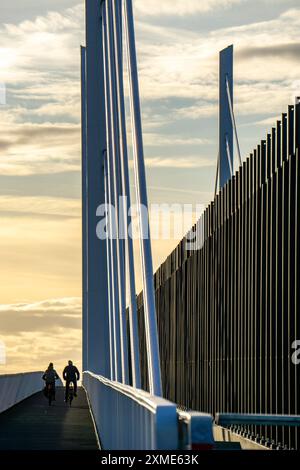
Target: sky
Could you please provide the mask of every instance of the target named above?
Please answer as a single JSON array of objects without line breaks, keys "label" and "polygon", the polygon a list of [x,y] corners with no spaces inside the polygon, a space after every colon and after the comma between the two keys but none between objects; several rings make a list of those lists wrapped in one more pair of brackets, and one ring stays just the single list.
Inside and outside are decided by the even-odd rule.
[{"label": "sky", "polygon": [[[6,348],[6,364],[0,365],[0,373],[44,369],[52,359],[59,373],[69,357],[81,366],[81,268],[80,133],[80,45],[84,43],[84,2],[77,0],[11,0],[0,4],[0,83],[6,87],[6,105],[0,105],[0,339]],[[218,52],[233,43],[235,52],[234,74],[235,78],[234,97],[236,118],[242,155],[245,159],[300,91],[300,9],[299,0],[134,0],[142,111],[149,198],[151,203],[166,203],[207,204],[213,196],[218,148]],[[175,246],[177,240],[154,240],[152,244],[155,269],[159,266]],[[137,271],[137,285],[140,290],[140,273]]]}]

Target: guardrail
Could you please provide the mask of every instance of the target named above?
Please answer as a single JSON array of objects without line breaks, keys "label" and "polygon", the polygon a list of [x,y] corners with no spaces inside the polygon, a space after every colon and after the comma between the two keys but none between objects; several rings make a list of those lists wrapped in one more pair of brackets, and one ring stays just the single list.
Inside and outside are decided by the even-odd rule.
[{"label": "guardrail", "polygon": [[282,415],[274,414],[276,415],[266,414],[242,414],[220,413],[216,415],[215,423],[222,426],[241,425],[246,425],[269,426],[285,426],[300,427],[300,415]]},{"label": "guardrail", "polygon": [[2,375],[0,375],[0,413],[8,409],[21,401],[38,392],[42,390],[43,384],[42,376],[44,372],[39,371],[37,372],[25,373]]},{"label": "guardrail", "polygon": [[183,411],[177,411],[179,424],[179,448],[185,450],[212,450],[215,446],[215,442],[213,432],[213,417],[209,414],[191,411],[187,412]]},{"label": "guardrail", "polygon": [[101,446],[104,450],[161,450],[165,449],[169,450],[178,449],[178,422],[176,405],[162,398],[153,396],[148,393],[120,383],[112,381],[90,372],[83,372],[83,384],[87,393]]},{"label": "guardrail", "polygon": [[108,379],[90,372],[83,372],[83,384],[87,393],[97,432],[101,447],[106,450],[171,450],[175,449],[190,450],[211,450],[215,444],[213,433],[213,417],[209,414],[190,411],[180,411],[175,404],[162,398],[154,396],[144,391]]}]

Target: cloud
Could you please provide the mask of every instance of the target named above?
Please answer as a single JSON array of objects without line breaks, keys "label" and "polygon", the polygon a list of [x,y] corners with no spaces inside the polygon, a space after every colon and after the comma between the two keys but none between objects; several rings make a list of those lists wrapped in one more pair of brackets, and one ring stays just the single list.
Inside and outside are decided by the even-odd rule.
[{"label": "cloud", "polygon": [[4,305],[0,305],[1,334],[12,334],[19,335],[24,332],[42,331],[45,329],[48,333],[67,328],[78,329],[81,327],[81,299],[77,298],[62,298],[58,299],[51,299],[33,303],[21,303]]},{"label": "cloud", "polygon": [[24,302],[11,304],[0,305],[0,320],[2,325],[0,339],[6,347],[6,365],[0,365],[0,373],[8,373],[32,370],[44,370],[49,362],[53,361],[59,373],[70,357],[81,367],[81,298],[70,298],[55,298],[29,303]]},{"label": "cloud", "polygon": [[243,128],[244,127],[253,126],[269,126],[271,129],[272,125],[274,127],[278,118],[278,116],[272,116],[272,117],[257,121],[244,124]]},{"label": "cloud", "polygon": [[184,189],[183,188],[164,186],[166,187],[156,186],[152,186],[152,185],[147,188],[151,191],[154,191],[172,193],[178,193],[191,194],[199,196],[203,196],[201,197],[208,201],[210,201],[209,200],[211,196],[211,192],[209,192],[209,193],[198,190]]},{"label": "cloud", "polygon": [[[81,225],[80,212],[71,201],[64,203],[64,199],[53,200],[37,196],[36,198],[26,198],[22,203],[22,198],[8,199],[10,206],[5,207],[5,198],[2,203],[0,234],[0,250],[1,268],[0,273],[1,303],[17,302],[22,299],[51,298],[79,296],[81,287]],[[78,200],[77,205],[79,210],[80,204]]]},{"label": "cloud", "polygon": [[[234,44],[235,54],[234,72],[235,78],[235,98],[236,110],[239,114],[250,115],[280,114],[292,100],[292,95],[299,94],[299,86],[295,91],[295,83],[300,74],[299,57],[299,45],[300,9],[291,9],[269,20],[252,22],[248,24],[212,29],[204,34],[194,30],[177,29],[171,24],[162,26],[149,24],[141,17],[137,25],[138,37],[138,51],[141,91],[144,107],[153,108],[156,113],[155,103],[168,99],[170,103],[177,100],[177,104],[168,115],[170,122],[177,123],[181,120],[202,119],[213,116],[217,118],[218,106],[218,52],[229,44]],[[151,110],[147,109],[147,116],[151,116]],[[178,98],[182,98],[182,103],[178,103]],[[164,115],[168,110],[162,109]]]},{"label": "cloud", "polygon": [[83,4],[60,12],[50,12],[31,21],[24,21],[18,24],[8,24],[0,26],[0,82],[5,83],[7,90],[7,105],[1,109],[0,124],[3,136],[0,140],[0,175],[23,175],[55,173],[65,171],[78,171],[80,167],[80,62],[79,46],[83,41],[84,23]]},{"label": "cloud", "polygon": [[186,169],[199,168],[206,167],[215,166],[215,162],[208,158],[198,155],[200,156],[191,156],[171,158],[165,157],[158,157],[146,158],[146,166],[149,168],[167,168]]},{"label": "cloud", "polygon": [[209,139],[193,137],[187,137],[176,135],[165,135],[162,133],[148,133],[147,131],[144,135],[144,141],[145,145],[149,146],[177,146],[202,145],[206,145],[210,143]]},{"label": "cloud", "polygon": [[217,10],[218,9],[228,8],[246,0],[204,0],[206,1],[193,0],[153,0],[149,1],[145,0],[135,0],[135,8],[138,14],[141,14],[147,16],[156,16],[165,15],[176,16],[191,15],[197,13],[205,13]]},{"label": "cloud", "polygon": [[[260,114],[265,118],[266,111],[271,115],[281,112],[294,92],[294,81],[299,77],[298,55],[298,34],[300,23],[300,9],[292,9],[271,20],[211,30],[204,34],[198,31],[177,29],[173,20],[162,26],[151,23],[149,16],[166,14],[188,15],[241,4],[238,0],[185,1],[169,0],[147,2],[143,0],[135,2],[138,14],[136,25],[140,80],[146,147],[159,146],[162,154],[170,147],[208,144],[205,134],[200,132],[195,136],[192,131],[183,136],[177,129],[191,120],[217,118],[218,106],[218,51],[233,42],[236,50],[235,73],[235,96],[236,112],[241,115]],[[51,12],[32,21],[24,21],[17,25],[9,24],[0,28],[1,67],[0,80],[6,82],[8,90],[8,104],[0,120],[3,136],[0,140],[0,175],[27,175],[80,170],[80,92],[79,75],[80,69],[79,44],[83,42],[84,26],[83,4],[59,12]],[[176,138],[163,133],[163,128],[174,124]],[[153,166],[158,166],[157,159],[148,162]],[[272,61],[269,67],[265,66],[266,57]],[[282,68],[282,60],[287,64]],[[262,104],[268,102],[268,107]]]},{"label": "cloud", "polygon": [[[49,0],[40,0],[37,3],[36,0],[28,0],[24,3],[17,0],[18,8],[16,8],[16,2],[12,1],[8,2],[2,2],[0,8],[1,19],[3,23],[19,22],[25,19],[27,20],[38,15],[45,14],[49,9]],[[79,0],[51,0],[51,10],[57,10],[63,8],[71,7],[77,4]]]},{"label": "cloud", "polygon": [[20,175],[41,174],[65,171],[78,171],[80,168],[80,125],[52,123],[36,124],[32,123],[30,124],[2,125],[4,138],[0,140],[0,150],[1,154],[0,165],[0,174],[5,175]]},{"label": "cloud", "polygon": [[286,59],[299,60],[300,56],[300,43],[291,43],[275,45],[276,46],[270,45],[266,46],[252,47],[245,48],[238,51],[237,56],[238,59],[267,58],[282,58]]},{"label": "cloud", "polygon": [[33,197],[27,196],[19,197],[0,195],[0,213],[1,217],[10,216],[21,216],[52,219],[57,218],[59,219],[80,218],[81,214],[81,202],[76,199],[45,197],[41,196],[37,197]]},{"label": "cloud", "polygon": [[180,108],[177,112],[176,119],[197,119],[202,118],[200,119],[208,118],[212,116],[217,116],[218,110],[219,108],[217,103],[213,102],[204,104],[202,100],[192,105]]},{"label": "cloud", "polygon": [[[21,66],[25,67],[34,64],[37,58],[39,58],[41,66],[46,65],[55,68],[54,65],[59,62],[64,69],[68,69],[70,63],[75,63],[76,58],[63,56],[65,51],[76,44],[77,39],[74,35],[75,29],[78,33],[80,41],[82,37],[83,14],[83,4],[78,4],[77,6],[67,9],[62,12],[50,12],[43,16],[38,16],[35,20],[31,21],[26,20],[18,24],[6,24],[3,28],[8,38],[12,38],[17,46],[14,58]],[[40,53],[50,46],[52,48],[48,50],[48,56],[42,57]],[[29,49],[30,46],[35,46],[35,49]],[[5,45],[9,44],[5,41]]]},{"label": "cloud", "polygon": [[0,365],[0,374],[25,372],[30,371],[45,370],[50,362],[54,362],[55,367],[60,376],[64,367],[67,363],[68,359],[72,359],[81,370],[81,334],[79,329],[69,328],[62,331],[58,329],[54,335],[52,331],[48,332],[46,328],[39,332],[35,331],[32,332],[26,331],[17,336],[12,334],[0,336],[4,342],[6,351],[6,365]]}]

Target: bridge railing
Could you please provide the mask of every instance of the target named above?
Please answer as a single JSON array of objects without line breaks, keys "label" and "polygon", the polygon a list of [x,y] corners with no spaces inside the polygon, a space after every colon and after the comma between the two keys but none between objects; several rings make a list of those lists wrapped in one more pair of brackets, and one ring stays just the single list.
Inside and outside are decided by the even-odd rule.
[{"label": "bridge railing", "polygon": [[300,427],[300,415],[291,415],[269,414],[247,414],[239,413],[241,414],[231,413],[217,413],[216,416],[216,424],[223,426],[241,425],[274,426],[283,426]]},{"label": "bridge railing", "polygon": [[177,410],[178,417],[179,431],[179,448],[185,450],[212,450],[215,446],[215,442],[213,432],[213,418],[210,414],[192,411],[183,411]]},{"label": "bridge railing", "polygon": [[213,417],[209,414],[191,411],[186,412],[177,409],[177,405],[163,398],[154,396],[147,392],[108,379],[90,372],[83,372],[83,384],[86,389],[101,447],[106,450],[174,450],[178,449],[187,450],[211,450],[215,444],[213,433]]},{"label": "bridge railing", "polygon": [[38,372],[23,373],[3,375],[0,375],[0,413],[8,409],[21,401],[38,392],[42,390],[43,384],[42,378],[43,372],[37,371]]},{"label": "bridge railing", "polygon": [[137,450],[178,449],[178,422],[176,405],[160,397],[153,396],[146,392],[107,379],[89,372],[83,372],[83,384],[87,392],[101,447],[108,450],[128,450],[132,449]]}]

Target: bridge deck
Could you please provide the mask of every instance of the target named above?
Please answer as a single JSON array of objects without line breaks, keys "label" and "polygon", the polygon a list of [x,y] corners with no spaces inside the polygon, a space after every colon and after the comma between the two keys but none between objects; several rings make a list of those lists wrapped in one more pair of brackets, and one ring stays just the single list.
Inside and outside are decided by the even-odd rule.
[{"label": "bridge deck", "polygon": [[56,399],[53,405],[49,407],[46,399],[41,392],[23,401],[0,415],[0,450],[97,450],[97,443],[94,428],[87,401],[85,392],[82,387],[78,389],[78,397],[74,400],[71,408],[64,403],[64,393],[63,388],[57,388]]}]

